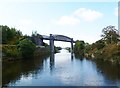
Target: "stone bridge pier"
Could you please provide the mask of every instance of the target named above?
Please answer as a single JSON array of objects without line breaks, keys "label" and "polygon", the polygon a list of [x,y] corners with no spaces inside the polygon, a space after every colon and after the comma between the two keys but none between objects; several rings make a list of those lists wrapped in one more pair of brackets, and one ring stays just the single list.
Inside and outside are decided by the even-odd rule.
[{"label": "stone bridge pier", "polygon": [[[55,35],[50,34],[50,49],[51,53],[54,53],[54,41],[58,40],[53,36]],[[71,44],[71,53],[73,53],[73,45],[74,41],[72,37],[71,39],[68,40],[70,41],[64,40],[64,41],[72,43]],[[58,41],[60,40],[59,38]],[[63,41],[63,40],[62,39],[62,41]]]},{"label": "stone bridge pier", "polygon": [[51,53],[54,53],[54,38],[52,34],[50,34],[50,49]]},{"label": "stone bridge pier", "polygon": [[73,38],[71,38],[71,53],[73,53]]}]

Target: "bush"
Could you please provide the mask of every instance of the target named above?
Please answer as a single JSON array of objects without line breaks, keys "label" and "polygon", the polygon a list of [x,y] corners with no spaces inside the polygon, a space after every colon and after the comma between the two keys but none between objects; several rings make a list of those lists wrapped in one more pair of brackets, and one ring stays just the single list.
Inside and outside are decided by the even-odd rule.
[{"label": "bush", "polygon": [[18,50],[16,45],[3,45],[2,47],[2,51],[4,55],[4,57],[9,57],[20,58],[21,54],[19,50]]},{"label": "bush", "polygon": [[33,58],[35,49],[36,48],[35,44],[30,40],[28,39],[24,39],[20,41],[18,45],[17,45],[19,50],[20,50],[21,53],[23,58]]},{"label": "bush", "polygon": [[74,46],[74,53],[77,54],[84,55],[85,44],[84,41],[81,41],[77,40]]},{"label": "bush", "polygon": [[114,60],[120,60],[120,55],[119,57],[120,53],[120,45],[114,44],[110,44],[104,48],[103,51],[103,55],[107,57],[104,57],[109,60],[109,59]]}]

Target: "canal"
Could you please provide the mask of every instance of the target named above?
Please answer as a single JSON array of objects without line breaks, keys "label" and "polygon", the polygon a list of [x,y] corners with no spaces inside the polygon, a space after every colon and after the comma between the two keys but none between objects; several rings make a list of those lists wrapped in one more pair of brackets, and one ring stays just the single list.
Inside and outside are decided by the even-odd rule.
[{"label": "canal", "polygon": [[120,86],[120,66],[118,65],[113,65],[109,63],[105,62],[97,62],[84,58],[77,57],[74,55],[72,56],[67,50],[63,49],[58,53],[54,54],[56,55],[46,56],[39,58],[27,60],[10,62],[4,62],[3,64],[2,77],[2,84],[5,86]]}]

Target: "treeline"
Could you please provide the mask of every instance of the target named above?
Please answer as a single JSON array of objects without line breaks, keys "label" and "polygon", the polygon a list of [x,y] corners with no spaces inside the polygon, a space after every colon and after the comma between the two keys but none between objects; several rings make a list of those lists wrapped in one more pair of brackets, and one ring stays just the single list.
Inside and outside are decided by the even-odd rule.
[{"label": "treeline", "polygon": [[[40,56],[45,54],[49,54],[50,53],[49,46],[49,45],[43,42],[44,47],[38,46],[37,45],[33,37],[35,37],[36,36],[37,38],[37,32],[32,33],[32,35],[31,36],[25,35],[23,35],[21,31],[16,29],[17,28],[9,28],[8,26],[0,25],[0,30],[2,33],[2,45],[0,45],[1,48],[2,46],[2,55],[4,59],[2,60],[11,60],[23,58],[27,59],[28,58],[33,58],[35,56]],[[59,47],[55,47],[55,52],[58,52],[61,48]]]},{"label": "treeline", "polygon": [[88,58],[106,61],[106,60],[109,61],[113,62],[114,63],[120,63],[120,38],[119,31],[114,27],[116,26],[110,26],[112,25],[108,26],[104,28],[103,28],[101,37],[102,37],[101,39],[92,44],[89,44],[82,41],[77,41],[75,44],[74,48],[74,52],[80,54],[78,55],[83,55],[87,57]]},{"label": "treeline", "polygon": [[34,52],[36,48],[36,46],[32,41],[27,38],[29,37],[24,36],[21,31],[14,28],[9,28],[9,27],[5,25],[4,27],[4,25],[0,25],[0,31],[2,31],[2,46],[1,44],[2,49],[2,53],[3,61],[6,60],[14,60],[22,58],[30,58],[34,57]]},{"label": "treeline", "polygon": [[2,44],[15,44],[17,41],[18,40],[23,36],[21,31],[19,30],[14,29],[16,28],[10,28],[7,26],[0,25],[0,29],[2,32]]}]

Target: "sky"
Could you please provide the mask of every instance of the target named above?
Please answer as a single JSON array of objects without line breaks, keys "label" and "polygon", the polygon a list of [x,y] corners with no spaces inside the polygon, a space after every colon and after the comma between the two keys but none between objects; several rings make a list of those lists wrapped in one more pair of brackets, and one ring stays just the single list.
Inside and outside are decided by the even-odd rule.
[{"label": "sky", "polygon": [[[42,35],[46,35],[55,34],[64,35],[74,39],[75,40],[84,40],[84,41],[89,43],[93,43],[98,40],[101,39],[102,29],[107,26],[112,25],[116,27],[118,30],[118,2],[113,0],[109,1],[110,0],[90,0],[86,1],[70,0],[58,1],[58,2],[54,0],[49,1],[47,0],[44,1],[40,0],[41,1],[35,0],[12,0],[10,1],[6,0],[2,0],[0,4],[0,25],[6,25],[10,27],[14,27],[19,30],[24,34],[31,35],[35,30],[38,33]],[[58,46],[65,47],[69,47],[70,45],[70,43],[63,42],[59,42],[55,41],[55,45]],[[49,41],[45,41],[43,42],[49,43]]]}]

